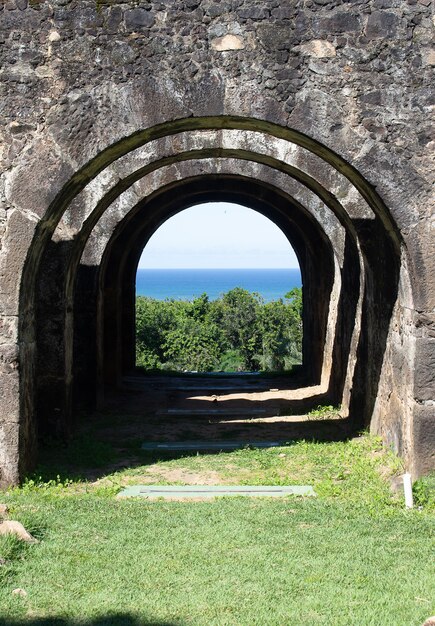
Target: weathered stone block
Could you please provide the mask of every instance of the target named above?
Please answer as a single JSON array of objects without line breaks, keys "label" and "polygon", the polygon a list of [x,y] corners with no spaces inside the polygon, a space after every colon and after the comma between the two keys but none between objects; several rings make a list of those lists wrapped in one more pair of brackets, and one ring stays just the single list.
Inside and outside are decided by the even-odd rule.
[{"label": "weathered stone block", "polygon": [[18,419],[15,423],[5,420],[0,423],[0,489],[12,485],[16,485],[19,480],[19,462],[20,458],[19,439],[19,426]]},{"label": "weathered stone block", "polygon": [[297,12],[296,7],[288,6],[283,6],[276,8],[271,11],[272,16],[277,20],[288,20],[294,17]]},{"label": "weathered stone block", "polygon": [[295,39],[292,28],[290,27],[276,27],[270,24],[262,24],[257,31],[259,40],[267,50],[289,50],[294,43]]},{"label": "weathered stone block", "polygon": [[32,152],[21,159],[20,165],[7,174],[6,197],[10,204],[30,213],[41,216],[45,213],[50,203],[65,182],[73,172],[71,165],[59,159],[56,153],[56,149],[51,141],[45,139],[34,143]]},{"label": "weathered stone block", "polygon": [[103,26],[103,17],[101,13],[94,7],[83,7],[79,12],[75,12],[74,27],[75,29],[82,28],[89,31],[94,28]]},{"label": "weathered stone block", "polygon": [[435,66],[435,50],[433,49],[422,50],[422,60],[425,65],[434,66]]},{"label": "weathered stone block", "polygon": [[418,338],[416,341],[415,371],[414,394],[417,401],[435,401],[435,339],[429,338]]},{"label": "weathered stone block", "polygon": [[17,343],[13,344],[4,344],[0,345],[0,366],[7,371],[13,371],[18,368],[19,358],[19,348]]},{"label": "weathered stone block", "polygon": [[269,11],[267,8],[259,6],[247,6],[238,10],[238,14],[241,18],[245,19],[260,20],[266,19],[269,15]]},{"label": "weathered stone block", "polygon": [[206,14],[213,18],[214,18],[224,14],[229,11],[231,7],[230,3],[222,1],[221,2],[212,4],[206,9]]},{"label": "weathered stone block", "polygon": [[37,221],[16,210],[9,212],[6,231],[3,237],[3,253],[0,257],[0,312],[6,315],[17,315],[19,303],[19,291],[22,272],[28,248],[32,239]]},{"label": "weathered stone block", "polygon": [[417,336],[421,337],[426,338],[430,337],[435,339],[435,312],[427,311],[418,312],[415,318],[415,322],[417,330]]},{"label": "weathered stone block", "polygon": [[361,20],[359,15],[350,11],[346,12],[341,11],[336,13],[332,16],[315,20],[313,27],[313,32],[318,36],[329,36],[333,34],[352,33],[360,31],[362,28]]},{"label": "weathered stone block", "polygon": [[6,344],[10,345],[16,343],[18,338],[18,316],[0,316],[0,345]]},{"label": "weathered stone block", "polygon": [[394,38],[397,34],[398,18],[394,13],[382,11],[378,11],[369,15],[365,31],[365,34],[368,39],[387,38]]},{"label": "weathered stone block", "polygon": [[[2,386],[1,393],[1,405],[2,409],[1,422],[5,424],[10,423],[17,424],[20,420],[20,397],[19,392],[20,388],[19,373],[15,367],[12,371],[9,367],[7,372],[1,371]],[[0,364],[3,371],[3,365]]]},{"label": "weathered stone block", "polygon": [[146,28],[150,28],[155,22],[154,16],[151,12],[141,8],[126,10],[124,18],[126,27],[129,30],[140,30]]},{"label": "weathered stone block", "polygon": [[414,478],[435,471],[435,404],[430,405],[420,405],[415,407],[414,414],[413,432],[414,458]]},{"label": "weathered stone block", "polygon": [[115,7],[111,7],[108,15],[104,23],[104,27],[105,31],[109,34],[115,34],[118,32],[120,25],[122,21],[123,15],[122,9],[119,7],[113,6]]}]

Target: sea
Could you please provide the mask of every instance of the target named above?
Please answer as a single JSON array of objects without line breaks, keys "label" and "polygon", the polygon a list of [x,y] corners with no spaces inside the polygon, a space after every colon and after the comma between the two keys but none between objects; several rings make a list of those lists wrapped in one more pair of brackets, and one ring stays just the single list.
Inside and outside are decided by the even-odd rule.
[{"label": "sea", "polygon": [[290,269],[138,269],[136,279],[136,295],[149,297],[160,300],[170,299],[183,300],[192,300],[205,292],[212,301],[232,289],[238,287],[260,294],[266,302],[284,298],[285,294],[293,288],[302,286],[300,269]]}]

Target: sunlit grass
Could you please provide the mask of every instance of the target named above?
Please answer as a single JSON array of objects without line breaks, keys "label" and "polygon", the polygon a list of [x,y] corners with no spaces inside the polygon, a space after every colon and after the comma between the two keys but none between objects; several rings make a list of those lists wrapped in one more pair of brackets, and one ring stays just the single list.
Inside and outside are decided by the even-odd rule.
[{"label": "sunlit grass", "polygon": [[[136,454],[136,466],[107,472],[100,465],[99,478],[87,481],[60,475],[49,480],[36,476],[0,498],[10,507],[10,515],[24,524],[41,542],[27,546],[9,538],[0,540],[0,556],[5,560],[0,569],[0,625],[36,624],[69,626],[73,624],[114,625],[276,626],[317,624],[372,626],[417,626],[434,612],[434,516],[425,482],[421,488],[422,509],[404,510],[402,496],[391,493],[388,479],[403,469],[397,457],[383,447],[379,439],[366,435],[346,442],[320,443],[300,441],[281,448],[240,450],[232,453],[159,458],[140,453],[140,441],[131,440],[127,448]],[[272,499],[225,498],[204,502],[174,502],[115,499],[122,484],[167,483],[172,475],[179,484],[211,477],[224,484],[312,484],[319,497]],[[88,468],[90,444],[77,439],[73,447],[79,469]],[[110,462],[119,460],[119,451],[101,447],[100,455]],[[14,595],[13,589],[22,588],[27,595]]]},{"label": "sunlit grass", "polygon": [[[312,485],[318,494],[324,497],[352,502],[365,503],[368,507],[377,506],[378,502],[392,506],[396,503],[389,487],[389,478],[404,471],[401,462],[392,452],[384,448],[380,439],[369,435],[364,435],[345,442],[332,442],[294,441],[283,447],[260,449],[251,448],[216,454],[190,454],[152,453],[141,451],[141,439],[133,439],[123,443],[123,448],[119,453],[107,443],[87,441],[82,438],[72,445],[71,451],[64,454],[64,460],[71,462],[71,457],[76,459],[75,469],[84,475],[94,449],[93,465],[99,477],[92,482],[76,479],[71,486],[74,491],[100,489],[104,487],[119,489],[123,486],[145,483],[162,484],[189,484],[194,476],[196,482],[201,484],[201,475],[206,481],[211,476],[220,484],[283,485]],[[135,460],[129,467],[112,471],[98,471],[105,463],[116,462],[125,455]],[[45,465],[40,482],[44,482],[44,475],[50,475],[50,467]],[[67,477],[68,470],[64,468],[63,475]]]}]

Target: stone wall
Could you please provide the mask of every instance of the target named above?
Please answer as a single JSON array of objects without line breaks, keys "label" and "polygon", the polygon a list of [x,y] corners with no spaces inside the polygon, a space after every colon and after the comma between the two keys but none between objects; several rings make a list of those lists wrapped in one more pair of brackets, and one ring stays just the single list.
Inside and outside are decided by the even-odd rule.
[{"label": "stone wall", "polygon": [[[402,455],[415,476],[434,467],[435,264],[431,186],[433,182],[433,69],[435,54],[430,45],[434,22],[431,0],[269,0],[179,0],[135,2],[7,0],[0,3],[0,172],[0,482],[13,484],[35,461],[38,424],[45,405],[58,412],[60,423],[67,421],[74,375],[74,282],[79,267],[95,267],[94,295],[97,308],[99,266],[108,242],[130,210],[174,180],[182,197],[182,180],[201,175],[259,177],[302,206],[315,218],[330,241],[346,288],[341,299],[344,324],[335,336],[336,386],[342,383],[344,399],[353,413]],[[166,158],[131,186],[112,194],[111,190],[135,170],[156,162]],[[89,243],[83,227],[104,197],[108,211],[91,228]],[[356,247],[343,270],[343,231]],[[350,335],[346,311],[355,309],[357,334]],[[362,286],[355,284],[354,265],[361,264]],[[277,137],[264,122],[277,124]],[[165,133],[149,130],[165,124]],[[346,343],[347,358],[340,352]]]}]

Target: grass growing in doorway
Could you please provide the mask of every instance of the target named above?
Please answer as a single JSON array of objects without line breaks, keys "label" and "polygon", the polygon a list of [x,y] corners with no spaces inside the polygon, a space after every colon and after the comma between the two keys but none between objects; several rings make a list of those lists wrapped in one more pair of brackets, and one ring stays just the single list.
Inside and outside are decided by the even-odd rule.
[{"label": "grass growing in doorway", "polygon": [[[382,448],[378,440],[367,436],[344,443],[321,444],[302,442],[275,450],[245,450],[224,455],[202,455],[166,460],[141,459],[145,464],[111,473],[91,482],[61,479],[43,483],[35,479],[1,497],[9,506],[11,517],[20,520],[41,542],[30,546],[0,540],[0,556],[6,561],[0,568],[0,625],[91,625],[142,626],[146,624],[188,626],[293,626],[318,624],[370,626],[417,626],[435,612],[433,543],[434,519],[431,507],[406,512],[400,499],[389,492],[387,477],[401,469],[396,459]],[[258,484],[282,473],[289,483],[296,482],[298,466],[304,483],[316,485],[318,499],[218,499],[212,502],[152,502],[114,499],[119,483],[141,481],[148,472],[163,483],[173,471],[198,476],[214,471],[223,482],[232,482],[234,475],[249,477]],[[11,593],[19,587],[26,595]]]}]

